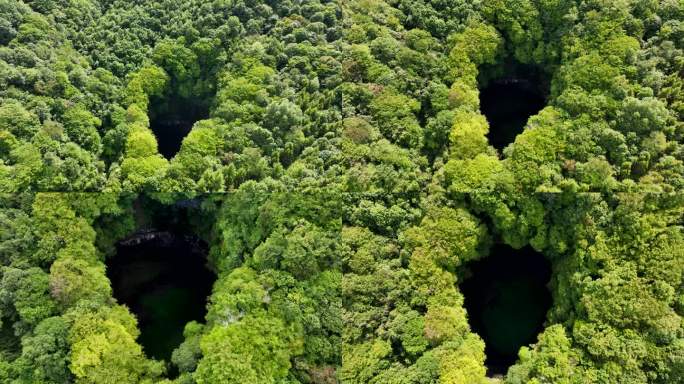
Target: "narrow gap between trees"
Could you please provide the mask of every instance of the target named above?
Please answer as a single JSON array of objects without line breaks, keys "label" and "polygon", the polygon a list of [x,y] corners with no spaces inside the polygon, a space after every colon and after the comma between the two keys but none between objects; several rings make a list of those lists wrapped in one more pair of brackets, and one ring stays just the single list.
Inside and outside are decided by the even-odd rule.
[{"label": "narrow gap between trees", "polygon": [[16,336],[12,326],[12,322],[7,319],[0,317],[1,324],[0,325],[0,360],[11,361],[16,358],[21,354],[22,347],[20,338]]},{"label": "narrow gap between trees", "polygon": [[488,257],[469,264],[465,278],[460,286],[471,329],[485,341],[486,366],[490,376],[505,374],[508,368],[517,361],[519,348],[535,342],[538,335],[543,329],[545,319],[552,302],[551,294],[547,287],[551,274],[551,264],[546,258],[529,247],[517,250],[502,244],[493,245]]}]

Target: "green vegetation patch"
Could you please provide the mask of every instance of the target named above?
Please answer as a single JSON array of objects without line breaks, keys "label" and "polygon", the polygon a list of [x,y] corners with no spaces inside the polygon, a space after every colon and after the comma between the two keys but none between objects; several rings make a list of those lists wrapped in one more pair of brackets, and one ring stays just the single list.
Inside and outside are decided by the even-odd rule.
[{"label": "green vegetation patch", "polygon": [[[682,77],[684,8],[678,1],[394,0],[302,1],[222,0],[118,0],[40,1],[0,0],[0,339],[0,382],[6,383],[344,384],[571,383],[681,383],[684,376],[684,253],[684,98]],[[138,197],[174,218],[182,205],[194,211],[188,226],[208,244],[208,261],[217,276],[203,318],[187,323],[170,358],[157,359],[140,344],[143,318],[115,299],[105,260],[111,260],[118,242],[153,221],[141,213]],[[521,350],[505,374],[487,378],[487,346],[471,324],[461,289],[469,264],[486,259],[493,243],[536,250],[552,264],[551,303],[540,334]],[[524,119],[524,129],[498,146],[493,117],[485,112],[485,87],[502,79],[521,78],[522,67],[539,71],[526,78],[545,100]],[[178,128],[183,123],[171,157],[156,123]],[[159,308],[183,299],[170,293],[160,295]]]}]

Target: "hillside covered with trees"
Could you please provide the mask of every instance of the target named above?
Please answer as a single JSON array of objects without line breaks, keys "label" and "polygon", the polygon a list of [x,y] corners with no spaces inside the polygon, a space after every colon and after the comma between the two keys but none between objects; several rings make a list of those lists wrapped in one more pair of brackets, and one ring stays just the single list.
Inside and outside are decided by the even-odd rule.
[{"label": "hillside covered with trees", "polygon": [[[0,0],[0,382],[11,384],[296,384],[658,383],[684,384],[684,2],[677,0],[19,0]],[[505,317],[516,310],[540,315],[532,327],[500,328],[523,321]],[[492,315],[506,322],[488,323],[487,310],[505,294],[516,304],[502,303]],[[499,360],[493,329],[504,336],[510,356]],[[536,278],[498,282],[515,271]],[[546,307],[525,306],[536,296]],[[473,296],[485,289],[491,292],[486,300]]]}]

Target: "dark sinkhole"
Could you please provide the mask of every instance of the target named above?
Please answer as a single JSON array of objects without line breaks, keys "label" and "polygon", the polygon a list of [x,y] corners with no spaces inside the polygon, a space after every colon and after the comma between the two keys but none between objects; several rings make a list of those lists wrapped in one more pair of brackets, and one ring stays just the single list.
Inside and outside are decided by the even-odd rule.
[{"label": "dark sinkhole", "polygon": [[516,136],[523,131],[529,117],[533,116],[544,107],[546,102],[543,94],[539,89],[538,81],[521,78],[507,78],[491,81],[481,90],[480,95],[481,112],[485,115],[490,125],[490,129],[488,137],[491,145],[501,150],[514,141]]},{"label": "dark sinkhole", "polygon": [[206,303],[216,276],[206,267],[207,244],[195,236],[167,231],[142,231],[117,244],[117,254],[107,259],[107,273],[112,283],[114,295],[121,304],[125,304],[138,319],[141,334],[138,340],[148,355],[158,359],[169,359],[173,350],[183,342],[183,330],[186,323],[193,320],[203,321],[206,313]]},{"label": "dark sinkhole", "polygon": [[536,342],[537,335],[543,330],[543,324],[552,301],[547,285],[551,275],[551,265],[546,258],[529,247],[517,250],[505,245],[500,244],[493,247],[489,256],[468,265],[470,273],[460,286],[471,327],[485,342],[486,364],[489,375],[505,374],[508,368],[516,362],[519,348]]},{"label": "dark sinkhole", "polygon": [[157,139],[159,151],[165,158],[169,159],[173,158],[180,149],[183,140],[191,130],[195,122],[209,118],[209,106],[207,101],[201,101],[200,97],[195,98],[191,97],[187,98],[174,95],[162,97],[152,97],[150,101],[149,118],[150,116],[150,126]]}]

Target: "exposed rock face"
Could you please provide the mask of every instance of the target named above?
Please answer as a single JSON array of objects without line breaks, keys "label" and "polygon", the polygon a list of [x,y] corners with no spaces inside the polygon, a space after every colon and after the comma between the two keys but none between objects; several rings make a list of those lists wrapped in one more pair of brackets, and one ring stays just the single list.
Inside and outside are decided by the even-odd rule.
[{"label": "exposed rock face", "polygon": [[148,229],[141,229],[128,237],[120,241],[118,245],[122,247],[131,247],[138,246],[144,243],[151,243],[156,246],[161,247],[171,247],[175,242],[182,241],[188,244],[191,244],[193,251],[203,252],[206,251],[206,245],[202,242],[200,238],[194,235],[181,235],[168,231],[159,230],[152,228]]},{"label": "exposed rock face", "polygon": [[154,229],[145,229],[137,232],[123,240],[119,241],[119,245],[128,247],[131,246],[136,246],[148,242],[157,242],[161,246],[168,246],[172,244],[174,240],[175,235],[170,232],[166,231],[161,231]]}]

